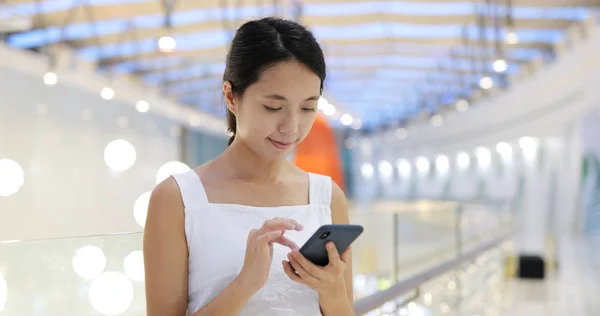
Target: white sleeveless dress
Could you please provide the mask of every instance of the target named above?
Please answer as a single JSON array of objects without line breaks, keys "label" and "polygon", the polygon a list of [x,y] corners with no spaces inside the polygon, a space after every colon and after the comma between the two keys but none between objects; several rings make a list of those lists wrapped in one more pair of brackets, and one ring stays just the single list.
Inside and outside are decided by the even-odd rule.
[{"label": "white sleeveless dress", "polygon": [[[193,169],[188,172],[173,176],[179,187],[185,209],[185,230],[189,252],[188,289],[188,316],[193,314],[211,301],[232,281],[237,277],[243,265],[248,234],[251,229],[260,228],[265,220],[277,217],[294,219],[305,228],[301,232],[287,231],[285,236],[302,246],[319,227],[332,222],[330,209],[332,185],[331,179],[325,176],[309,173],[310,183],[309,205],[270,207],[257,207],[234,204],[214,204],[209,202],[200,178]],[[271,270],[266,286],[256,293],[243,308],[239,315],[290,316],[321,315],[317,292],[306,286],[293,281],[285,274],[281,262],[286,259],[290,249],[274,243],[274,254]]]}]

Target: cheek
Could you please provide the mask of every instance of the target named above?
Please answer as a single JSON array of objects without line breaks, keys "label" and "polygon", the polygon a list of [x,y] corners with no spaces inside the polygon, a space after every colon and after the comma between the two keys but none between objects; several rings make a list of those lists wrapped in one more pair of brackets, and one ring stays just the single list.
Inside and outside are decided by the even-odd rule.
[{"label": "cheek", "polygon": [[255,136],[259,137],[266,136],[271,133],[273,128],[276,128],[276,121],[274,117],[269,117],[268,113],[264,114],[256,111],[258,113],[247,113],[239,118],[239,122],[240,130],[247,136]]},{"label": "cheek", "polygon": [[316,115],[312,115],[314,116],[308,116],[304,119],[299,122],[299,132],[303,139],[308,135],[315,121]]}]

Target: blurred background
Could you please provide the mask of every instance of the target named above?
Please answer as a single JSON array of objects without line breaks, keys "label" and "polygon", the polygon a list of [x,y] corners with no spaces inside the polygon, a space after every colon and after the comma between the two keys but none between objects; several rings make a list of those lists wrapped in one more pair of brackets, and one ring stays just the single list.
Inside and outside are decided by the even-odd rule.
[{"label": "blurred background", "polygon": [[318,118],[309,136],[288,159],[305,170],[329,175],[344,189],[350,202],[351,221],[367,229],[354,246],[354,281],[356,314],[418,316],[441,315],[495,316],[510,315],[560,315],[591,316],[600,314],[600,169],[600,0],[436,0],[372,1],[350,0],[203,0],[0,0],[0,309],[0,315],[145,315],[142,234],[151,189],[171,174],[184,172],[219,155],[227,146],[225,111],[220,88],[227,48],[237,27],[249,19],[275,15],[303,23],[315,34],[326,55],[328,73]]}]

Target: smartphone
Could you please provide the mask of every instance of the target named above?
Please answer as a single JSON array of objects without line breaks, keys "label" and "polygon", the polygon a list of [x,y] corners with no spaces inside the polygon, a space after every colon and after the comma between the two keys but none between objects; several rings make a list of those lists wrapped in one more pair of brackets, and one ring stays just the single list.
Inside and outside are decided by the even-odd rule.
[{"label": "smartphone", "polygon": [[325,266],[329,263],[329,259],[326,247],[326,243],[333,241],[339,253],[342,254],[362,233],[364,229],[359,225],[347,225],[336,224],[332,225],[322,225],[301,248],[299,252],[310,261],[316,265]]}]

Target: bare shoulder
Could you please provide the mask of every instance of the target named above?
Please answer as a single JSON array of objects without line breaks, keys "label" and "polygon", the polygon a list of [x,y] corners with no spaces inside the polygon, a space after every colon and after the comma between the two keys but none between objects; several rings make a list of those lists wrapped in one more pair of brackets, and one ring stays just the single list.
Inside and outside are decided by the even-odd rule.
[{"label": "bare shoulder", "polygon": [[[181,195],[179,185],[175,179],[171,176],[170,176],[155,187],[151,194],[150,204],[156,206],[160,206],[153,209],[162,210],[156,212],[170,212],[175,209],[183,210],[184,206]],[[211,166],[212,160],[192,169],[201,179],[208,175],[209,176],[212,171]]]},{"label": "bare shoulder", "polygon": [[169,177],[163,181],[156,186],[153,190],[150,199],[150,206],[160,206],[158,207],[150,207],[149,211],[151,210],[162,213],[172,211],[175,207],[176,209],[180,208],[183,209],[183,204],[178,184],[173,177]]},{"label": "bare shoulder", "polygon": [[345,224],[349,223],[348,212],[348,206],[347,199],[344,192],[340,187],[335,181],[331,180],[332,184],[332,197],[331,208],[332,222],[335,224]]}]

